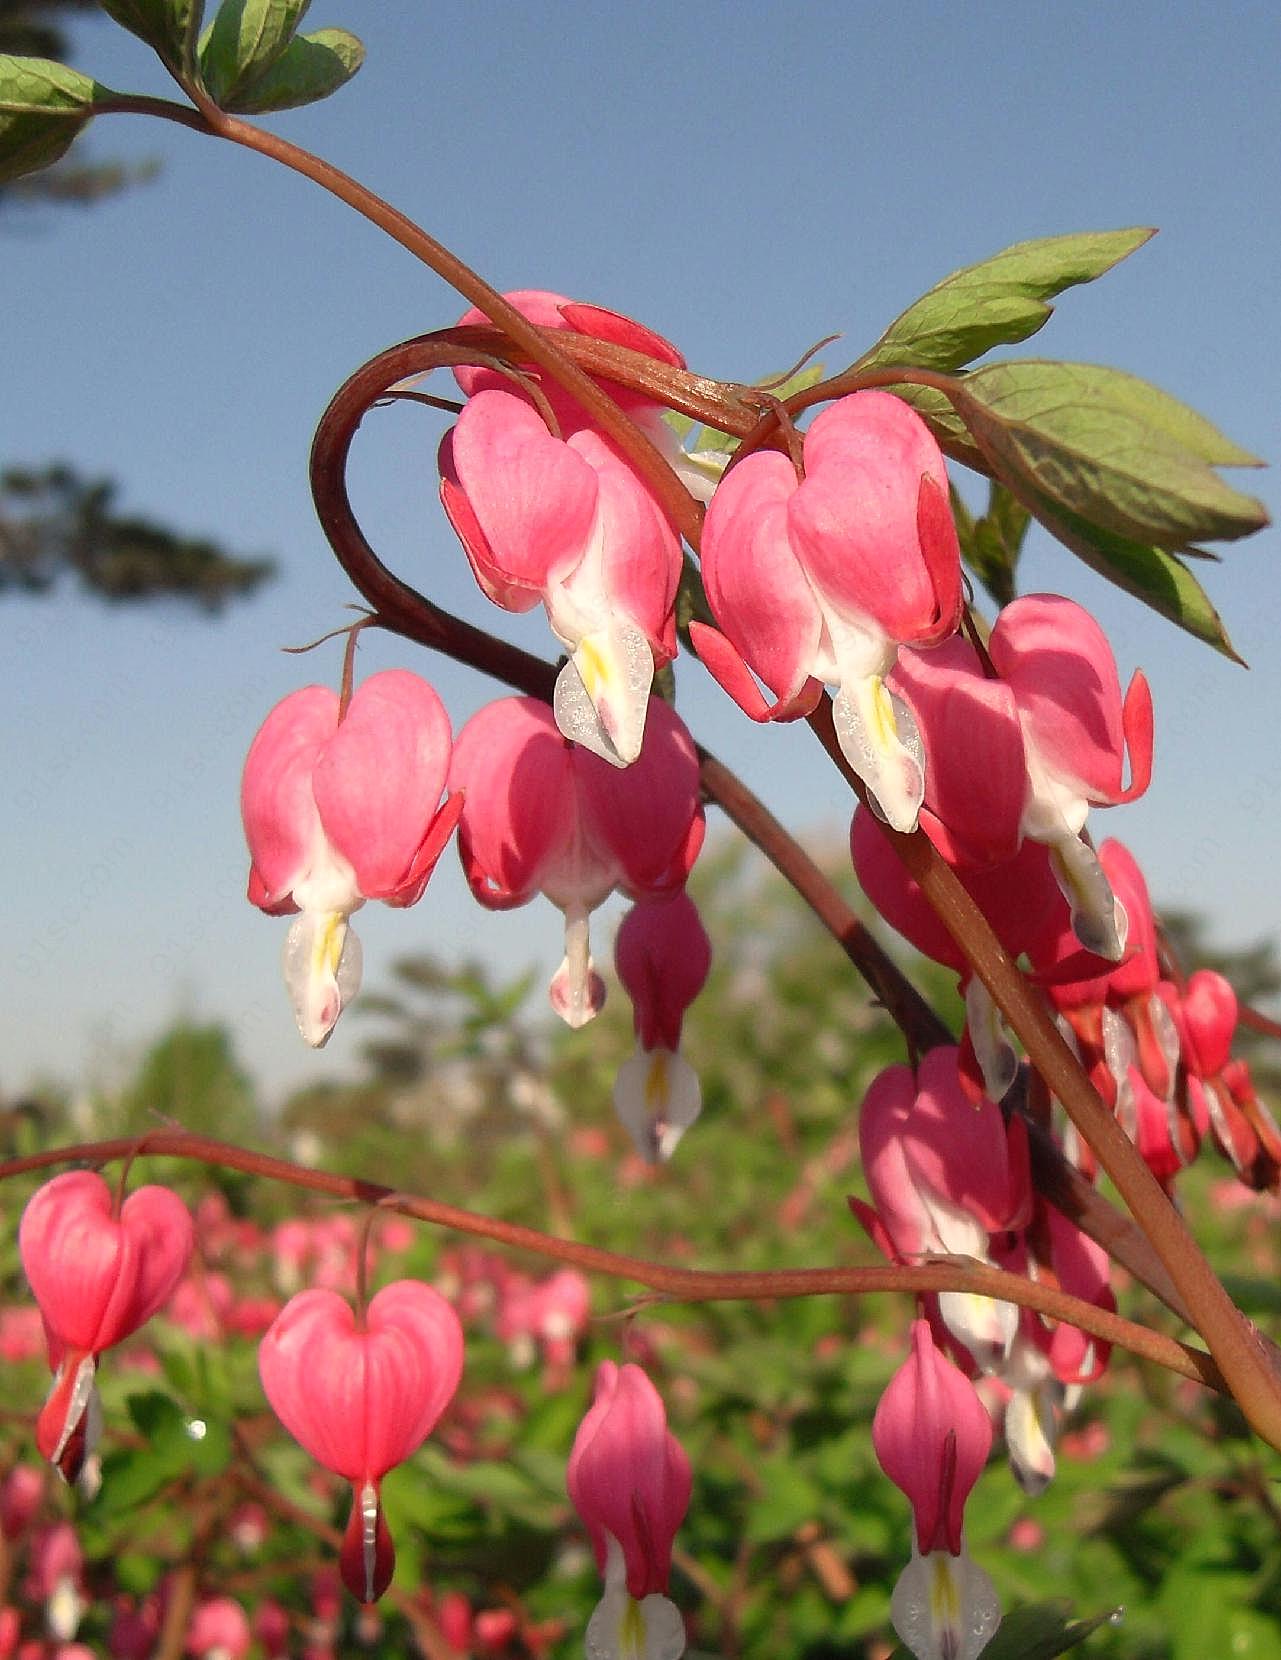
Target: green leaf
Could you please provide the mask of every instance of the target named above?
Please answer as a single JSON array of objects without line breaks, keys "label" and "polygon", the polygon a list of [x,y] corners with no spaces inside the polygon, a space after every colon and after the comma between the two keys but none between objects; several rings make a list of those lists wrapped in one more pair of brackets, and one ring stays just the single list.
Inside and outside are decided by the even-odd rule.
[{"label": "green leaf", "polygon": [[1234,649],[1221,618],[1202,587],[1179,557],[1163,549],[1108,532],[1021,485],[1015,492],[1044,526],[1089,567],[1189,633],[1244,667],[1244,661]]},{"label": "green leaf", "polygon": [[998,1631],[983,1652],[983,1660],[1051,1660],[1078,1645],[1096,1629],[1113,1619],[1118,1610],[1109,1610],[1085,1619],[1071,1619],[1065,1606],[1057,1603],[1028,1605],[1014,1610],[1004,1618]]},{"label": "green leaf", "polygon": [[987,460],[972,438],[964,422],[945,393],[932,387],[909,384],[897,384],[886,389],[903,399],[923,418],[946,455],[977,472],[987,475],[991,470]]},{"label": "green leaf", "polygon": [[1069,287],[1097,279],[1148,240],[1155,231],[1140,227],[1111,232],[1070,234],[1015,244],[989,259],[949,275],[900,315],[859,363],[860,369],[901,363],[945,371],[955,370],[995,346],[1020,342],[1038,331],[1053,313],[1048,301]]},{"label": "green leaf", "polygon": [[199,58],[208,91],[220,105],[234,96],[238,88],[263,76],[286,50],[310,4],[310,0],[224,0],[200,43]]},{"label": "green leaf", "polygon": [[1008,485],[1025,480],[1039,495],[1109,531],[1175,550],[1203,538],[1233,539],[1247,534],[1269,522],[1263,504],[1222,482],[1210,462],[1226,455],[1237,465],[1244,453],[1201,418],[1155,388],[1113,369],[1084,364],[1022,359],[981,368],[964,377],[951,397],[976,442]]},{"label": "green leaf", "polygon": [[62,158],[93,113],[96,99],[112,95],[108,88],[54,60],[0,54],[0,184],[39,170]]},{"label": "green leaf", "polygon": [[152,46],[171,70],[180,70],[188,65],[203,11],[203,0],[101,0],[102,8],[124,27]]},{"label": "green leaf", "polygon": [[950,494],[963,558],[999,606],[1010,603],[1015,597],[1015,572],[1031,517],[1030,511],[1003,485],[994,480],[990,484],[988,510],[980,519],[974,519],[954,489]]},{"label": "green leaf", "polygon": [[307,105],[331,95],[355,75],[364,61],[365,49],[357,37],[344,29],[330,28],[293,39],[265,72],[240,87],[222,106],[232,113],[264,113]]},{"label": "green leaf", "polygon": [[0,112],[41,114],[79,118],[91,112],[96,96],[105,90],[89,77],[53,60],[0,53]]},{"label": "green leaf", "polygon": [[104,1459],[102,1486],[92,1508],[100,1516],[124,1514],[180,1476],[219,1476],[232,1459],[230,1437],[224,1424],[189,1417],[173,1399],[157,1390],[129,1396],[126,1405],[130,1417],[145,1441],[144,1447],[113,1452]]},{"label": "green leaf", "polygon": [[1249,1316],[1266,1315],[1281,1315],[1281,1285],[1272,1279],[1264,1279],[1236,1274],[1223,1274],[1222,1283],[1241,1312]]}]

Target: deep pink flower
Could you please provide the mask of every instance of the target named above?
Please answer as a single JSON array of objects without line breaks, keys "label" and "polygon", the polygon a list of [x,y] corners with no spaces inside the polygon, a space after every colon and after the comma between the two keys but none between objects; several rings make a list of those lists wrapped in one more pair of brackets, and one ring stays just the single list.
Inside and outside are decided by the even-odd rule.
[{"label": "deep pink flower", "polygon": [[549,432],[540,414],[508,384],[506,389],[482,388],[473,395],[440,448],[441,500],[482,589],[491,600],[511,611],[525,611],[542,601],[555,636],[571,655],[556,683],[555,708],[563,732],[616,765],[629,765],[640,751],[653,672],[677,654],[673,606],[682,566],[678,539],[650,492],[600,433],[585,425],[560,437]]},{"label": "deep pink flower", "polygon": [[701,1111],[701,1089],[697,1075],[679,1052],[684,1012],[701,990],[710,969],[711,947],[694,903],[683,890],[671,898],[637,903],[622,921],[615,943],[615,962],[619,977],[632,1002],[638,1052],[620,1067],[614,1086],[614,1108],[642,1156],[651,1162],[665,1161]]},{"label": "deep pink flower", "polygon": [[603,1361],[597,1373],[594,1400],[578,1429],[567,1468],[567,1487],[572,1502],[586,1525],[606,1589],[587,1631],[588,1652],[605,1656],[658,1653],[677,1657],[684,1649],[683,1623],[677,1610],[666,1598],[674,1537],[688,1509],[692,1484],[689,1461],[668,1428],[661,1398],[640,1366]]},{"label": "deep pink flower", "polygon": [[[956,630],[962,607],[958,542],[948,502],[946,466],[929,429],[908,405],[888,392],[863,391],[838,400],[816,419],[804,437],[804,482],[786,457],[775,451],[754,452],[726,473],[709,506],[702,543],[702,575],[721,634],[697,624],[692,633],[700,655],[716,678],[754,719],[790,719],[813,708],[820,680],[839,686],[833,715],[842,750],[896,829],[913,828],[923,795],[923,759],[911,713],[883,685],[900,644],[937,645]],[[775,693],[771,706],[753,686],[748,667]]]},{"label": "deep pink flower", "polygon": [[[960,977],[967,1008],[967,1040],[980,1066],[987,1095],[999,1102],[1013,1083],[1018,1061],[993,1002],[980,981],[970,973],[967,962],[938,915],[908,873],[873,814],[859,808],[851,825],[851,854],[860,885],[881,916],[922,953],[955,970]],[[1015,958],[1046,937],[1062,900],[1050,868],[1046,848],[1026,840],[1016,857],[1003,865],[977,870],[958,865],[955,872],[1010,955]],[[923,829],[934,840],[935,826],[923,819]]]},{"label": "deep pink flower", "polygon": [[[675,346],[645,326],[617,312],[590,303],[573,301],[557,293],[540,290],[515,290],[502,296],[530,321],[544,328],[574,333],[620,345],[672,367],[685,368],[685,359]],[[538,378],[541,390],[551,405],[562,430],[567,435],[591,423],[579,404],[555,381],[529,363],[521,371]],[[657,441],[661,407],[648,398],[609,381],[597,380],[610,396]],[[454,371],[456,381],[469,398],[489,388],[512,389],[511,377],[483,366],[462,366]],[[473,306],[460,317],[458,326],[489,324],[489,319],[482,310]]]},{"label": "deep pink flower", "polygon": [[43,1501],[45,1484],[45,1471],[31,1464],[19,1463],[12,1468],[0,1483],[0,1531],[6,1541],[15,1542],[25,1533]]},{"label": "deep pink flower", "polygon": [[1023,737],[1013,692],[1002,680],[986,676],[973,645],[959,634],[929,650],[903,649],[886,683],[910,708],[927,753],[922,820],[936,846],[952,866],[983,868],[1013,860],[1021,846],[1027,777]]},{"label": "deep pink flower", "polygon": [[163,1306],[184,1273],[193,1247],[194,1231],[190,1213],[176,1195],[160,1186],[144,1186],[132,1192],[116,1214],[114,1196],[102,1177],[91,1171],[73,1171],[57,1176],[37,1191],[25,1208],[18,1236],[24,1269],[44,1319],[56,1372],[53,1387],[37,1422],[37,1445],[69,1480],[75,1480],[95,1437],[98,1408],[94,1379],[99,1354],[127,1338]]},{"label": "deep pink flower", "polygon": [[912,1327],[912,1354],[889,1383],[873,1417],[872,1436],[878,1462],[912,1504],[915,1525],[911,1560],[896,1584],[890,1611],[895,1630],[919,1660],[976,1660],[999,1623],[999,1607],[989,1578],[967,1558],[962,1533],[965,1501],[986,1464],[992,1441],[991,1419],[969,1380],[935,1347],[927,1320],[917,1320]]},{"label": "deep pink flower", "polygon": [[347,1302],[331,1290],[303,1291],[288,1302],[264,1337],[259,1353],[259,1371],[267,1399],[286,1428],[318,1462],[353,1484],[353,1507],[341,1550],[343,1582],[363,1602],[373,1602],[384,1593],[394,1571],[395,1553],[380,1506],[379,1485],[388,1471],[411,1456],[433,1428],[458,1387],[464,1345],[460,1324],[450,1305],[432,1289],[415,1281],[398,1281],[377,1292],[360,1322]]},{"label": "deep pink flower", "polygon": [[1235,991],[1225,977],[1213,970],[1199,969],[1190,976],[1182,993],[1181,1008],[1185,1041],[1185,1058],[1190,1070],[1202,1079],[1220,1073],[1228,1062],[1238,1015],[1238,1001]]},{"label": "deep pink flower", "polygon": [[[1153,712],[1150,690],[1143,674],[1136,670],[1122,703],[1116,664],[1105,634],[1088,612],[1065,597],[1041,594],[1022,597],[1002,610],[988,644],[992,662],[1014,695],[1025,742],[1029,787],[1023,818],[1024,833],[1050,846],[1055,874],[1071,907],[1074,931],[1086,948],[1114,961],[1121,958],[1126,948],[1126,916],[1118,910],[1099,859],[1081,835],[1091,804],[1112,805],[1132,800],[1146,792],[1152,772]],[[1128,752],[1132,779],[1126,787],[1122,772]]]},{"label": "deep pink flower", "polygon": [[[927,1255],[960,1255],[988,1261],[991,1236],[1024,1226],[1032,1209],[1026,1132],[1017,1116],[1007,1125],[999,1108],[986,1096],[973,1103],[958,1079],[958,1049],[947,1045],[927,1052],[916,1076],[905,1064],[884,1069],[868,1088],[859,1115],[860,1157],[875,1211],[851,1199],[854,1213],[890,1260],[909,1262]],[[984,1370],[992,1370],[1004,1358],[1017,1326],[1018,1312],[1012,1305],[966,1293],[945,1293],[938,1298],[939,1313],[949,1332]]]},{"label": "deep pink flower", "polygon": [[339,697],[319,684],[291,694],[275,707],[255,736],[244,767],[240,805],[251,856],[249,899],[271,915],[301,912],[291,926],[284,953],[285,976],[302,1036],[315,1047],[323,1045],[360,981],[360,949],[347,918],[369,898],[400,908],[416,903],[454,827],[461,802],[440,803],[450,764],[449,718],[432,687],[410,671],[392,670],[371,676],[356,691],[341,721]]},{"label": "deep pink flower", "polygon": [[566,957],[550,986],[553,1005],[570,1025],[581,1026],[599,1010],[605,991],[589,960],[588,914],[616,887],[635,898],[674,895],[683,885],[703,840],[704,822],[699,798],[698,757],[685,726],[668,704],[655,700],[642,753],[633,765],[622,772],[563,738],[547,706],[532,698],[506,698],[485,707],[467,722],[456,743],[449,783],[466,797],[459,822],[459,851],[473,896],[488,909],[504,909],[523,904],[540,891],[565,913]]},{"label": "deep pink flower", "polygon": [[222,1596],[205,1599],[195,1606],[187,1632],[185,1651],[197,1660],[243,1660],[252,1645],[252,1634],[248,1619],[240,1603],[229,1597]]}]

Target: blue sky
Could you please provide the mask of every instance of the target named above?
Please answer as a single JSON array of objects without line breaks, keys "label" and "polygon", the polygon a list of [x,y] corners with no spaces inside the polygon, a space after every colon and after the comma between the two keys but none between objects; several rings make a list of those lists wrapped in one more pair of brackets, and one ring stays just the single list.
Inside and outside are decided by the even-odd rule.
[{"label": "blue sky", "polygon": [[[331,102],[277,120],[279,129],[377,188],[502,287],[547,286],[636,315],[676,341],[696,370],[749,379],[786,367],[820,334],[845,331],[825,361],[848,362],[910,300],[948,271],[1031,235],[1149,223],[1162,234],[1101,284],[1071,293],[1027,353],[1114,363],[1190,401],[1259,455],[1279,455],[1277,272],[1281,267],[1281,128],[1275,82],[1281,27],[1272,4],[1179,5],[730,4],[625,6],[349,0],[345,14],[318,3],[310,17],[361,32],[370,58],[352,85]],[[86,212],[33,213],[0,226],[5,371],[0,458],[35,463],[62,457],[122,480],[125,506],[281,559],[283,580],[213,624],[171,608],[111,612],[79,598],[3,602],[10,713],[1,733],[7,982],[0,1012],[0,1092],[41,1076],[110,1078],[176,1012],[229,1021],[241,1053],[272,1090],[352,1068],[361,1023],[347,1016],[328,1051],[313,1057],[296,1037],[276,969],[283,928],[247,906],[236,790],[245,747],[270,704],[300,682],[337,676],[338,647],[300,662],[279,652],[341,623],[350,593],[312,518],[304,463],[314,424],[334,387],[364,358],[395,340],[454,320],[462,305],[432,274],[316,188],[256,157],[162,124],[115,117],[90,138],[95,152],[162,161],[155,182]],[[1158,721],[1157,777],[1145,801],[1094,821],[1135,848],[1159,897],[1212,912],[1226,940],[1276,932],[1281,909],[1274,822],[1281,795],[1275,732],[1281,701],[1276,531],[1225,551],[1205,579],[1252,671],[1236,669],[1111,589],[1039,534],[1025,563],[1024,588],[1065,592],[1093,608],[1113,638],[1124,676],[1140,663],[1153,681]],[[540,617],[505,618],[477,593],[434,497],[435,417],[405,408],[365,423],[353,487],[372,539],[392,564],[451,607],[550,655]],[[361,913],[368,985],[400,951],[479,952],[504,968],[556,960],[559,917],[542,902],[507,917],[477,913],[449,854],[415,911]],[[796,828],[837,833],[849,803],[804,731],[752,729],[691,664],[681,675],[682,708],[696,730]],[[92,20],[75,30],[77,64],[123,90],[165,91],[163,74],[137,40]],[[362,648],[362,668],[413,665],[435,682],[458,725],[492,693],[477,676],[383,637]],[[1241,478],[1277,508],[1274,478]]]}]

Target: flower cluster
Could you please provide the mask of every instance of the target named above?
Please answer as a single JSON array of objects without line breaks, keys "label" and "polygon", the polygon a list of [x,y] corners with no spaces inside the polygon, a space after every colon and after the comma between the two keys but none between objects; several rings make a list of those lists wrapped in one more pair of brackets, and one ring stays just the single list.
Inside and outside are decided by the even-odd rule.
[{"label": "flower cluster", "polygon": [[[529,363],[500,373],[484,355],[455,373],[464,402],[438,453],[441,502],[483,595],[509,613],[541,609],[564,654],[550,702],[507,696],[476,711],[457,733],[433,687],[404,669],[353,682],[350,650],[341,693],[313,685],[284,698],[251,742],[241,791],[253,904],[290,917],[283,968],[300,1033],[319,1047],[360,987],[361,952],[350,918],[367,900],[414,906],[454,836],[471,895],[489,911],[547,898],[564,916],[564,959],[549,985],[552,1007],[571,1028],[587,1025],[606,996],[589,947],[590,915],[614,892],[632,901],[614,944],[617,975],[631,1000],[637,1049],[615,1077],[614,1108],[643,1159],[664,1162],[702,1110],[700,1080],[680,1052],[683,1018],[708,977],[712,949],[686,885],[705,836],[698,751],[665,686],[682,631],[713,679],[758,723],[812,716],[832,686],[831,726],[865,799],[849,830],[854,869],[873,906],[914,945],[958,974],[967,1014],[962,1040],[881,1072],[863,1099],[857,1134],[871,1201],[850,1204],[887,1259],[908,1266],[939,1257],[989,1264],[1111,1310],[1108,1255],[1031,1186],[1028,1121],[1007,1101],[1022,1063],[994,1001],[899,858],[900,837],[920,829],[975,900],[1010,958],[1023,960],[1101,1096],[1166,1189],[1209,1134],[1252,1185],[1281,1184],[1281,1134],[1229,1052],[1238,1009],[1228,983],[1203,970],[1184,980],[1162,944],[1140,870],[1120,843],[1090,841],[1088,812],[1138,798],[1151,780],[1154,709],[1141,671],[1125,689],[1104,632],[1074,601],[1041,593],[1012,601],[989,627],[966,607],[946,463],[929,425],[898,395],[862,389],[721,469],[684,454],[655,399],[603,379],[597,383],[707,507],[696,574],[660,499],[607,430]],[[280,1225],[271,1241],[278,1298],[238,1303],[216,1268],[188,1277],[192,1220],[172,1194],[144,1187],[121,1204],[97,1176],[76,1172],[42,1188],[23,1217],[22,1257],[42,1312],[54,1385],[37,1427],[41,1449],[70,1480],[86,1470],[94,1441],[98,1358],[161,1308],[195,1337],[260,1333],[259,1377],[276,1416],[319,1464],[352,1486],[339,1560],[342,1583],[370,1608],[389,1587],[396,1558],[380,1490],[448,1412],[463,1369],[463,1322],[485,1317],[515,1358],[542,1354],[546,1378],[565,1379],[591,1313],[587,1283],[571,1268],[537,1281],[470,1247],[449,1259],[451,1294],[403,1277],[364,1300],[372,1249],[343,1218]],[[1108,1363],[1105,1343],[987,1295],[948,1292],[921,1297],[907,1359],[886,1390],[871,1430],[879,1461],[913,1506],[913,1550],[893,1595],[893,1624],[918,1660],[975,1660],[1000,1620],[993,1585],[964,1549],[963,1507],[987,1460],[998,1408],[1012,1469],[1028,1494],[1051,1480],[1060,1418]],[[605,1582],[586,1645],[601,1660],[676,1660],[686,1646],[683,1618],[667,1596],[674,1536],[689,1504],[692,1471],[640,1366],[605,1361],[569,1456],[567,1484]],[[684,367],[675,346],[618,314],[531,289],[507,297],[532,323],[630,353],[648,387]],[[440,1631],[457,1646],[514,1641],[516,1615],[462,1601],[439,1607]],[[198,1610],[190,1652],[244,1653],[252,1634],[214,1601]],[[1033,1117],[1087,1177],[1094,1157],[1032,1077]],[[77,1572],[49,1546],[51,1597],[77,1595]],[[461,1411],[443,1432],[454,1449],[475,1433]]]}]

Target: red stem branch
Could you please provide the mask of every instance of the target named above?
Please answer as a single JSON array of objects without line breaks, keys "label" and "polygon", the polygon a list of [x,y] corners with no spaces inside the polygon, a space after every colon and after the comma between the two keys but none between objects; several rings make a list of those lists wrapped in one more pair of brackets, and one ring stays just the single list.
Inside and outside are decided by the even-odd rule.
[{"label": "red stem branch", "polygon": [[[627,1280],[681,1301],[770,1300],[823,1294],[854,1295],[880,1291],[925,1292],[962,1291],[1009,1301],[1074,1326],[1211,1388],[1223,1390],[1223,1377],[1213,1357],[1044,1284],[981,1263],[951,1258],[929,1261],[920,1266],[827,1267],[765,1271],[727,1271],[673,1267],[575,1241],[356,1178],[307,1168],[277,1157],[185,1132],[164,1132],[148,1137],[149,1155],[192,1160],[371,1205],[620,1280]],[[129,1153],[137,1139],[119,1138],[43,1151],[0,1163],[0,1180],[56,1165],[76,1162],[99,1165]]]}]

